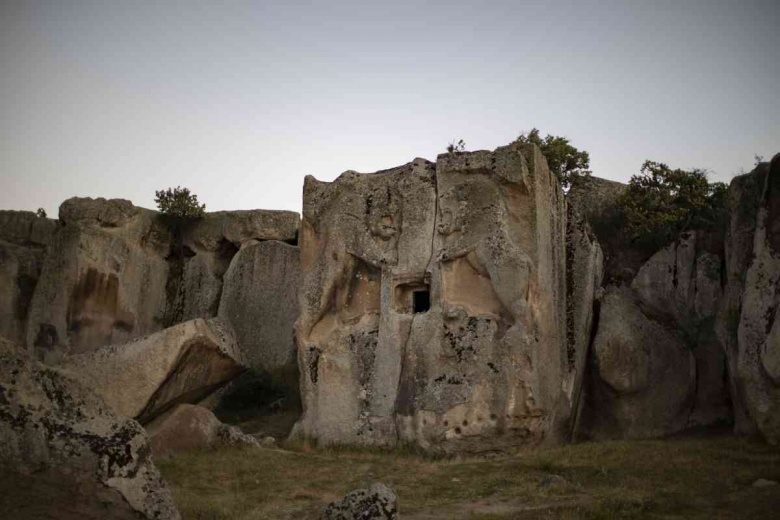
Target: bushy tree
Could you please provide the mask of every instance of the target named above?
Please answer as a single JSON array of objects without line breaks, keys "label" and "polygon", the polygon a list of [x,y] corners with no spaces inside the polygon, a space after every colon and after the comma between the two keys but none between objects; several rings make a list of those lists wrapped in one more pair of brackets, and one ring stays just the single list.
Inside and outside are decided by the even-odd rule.
[{"label": "bushy tree", "polygon": [[538,129],[533,127],[532,131],[521,133],[516,140],[518,144],[536,144],[544,155],[551,171],[558,177],[559,181],[564,188],[568,188],[577,177],[585,177],[590,175],[589,164],[589,155],[587,151],[581,151],[571,145],[568,138],[559,136],[548,135],[542,138]]},{"label": "bushy tree", "polygon": [[41,207],[37,209],[36,213],[37,217],[44,218],[48,217],[47,216],[47,214],[44,208]]},{"label": "bushy tree", "polygon": [[178,187],[169,189],[156,191],[155,201],[161,213],[166,216],[185,220],[201,218],[205,212],[205,205],[198,202],[197,195],[191,193],[189,189]]},{"label": "bushy tree", "polygon": [[638,175],[632,176],[627,189],[618,199],[617,206],[623,218],[624,230],[631,241],[637,245],[652,248],[659,248],[675,239],[681,232],[691,229],[706,229],[715,230],[725,226],[727,186],[721,182],[709,184],[706,171],[701,169],[686,170],[672,169],[666,164],[647,160],[642,166]]}]

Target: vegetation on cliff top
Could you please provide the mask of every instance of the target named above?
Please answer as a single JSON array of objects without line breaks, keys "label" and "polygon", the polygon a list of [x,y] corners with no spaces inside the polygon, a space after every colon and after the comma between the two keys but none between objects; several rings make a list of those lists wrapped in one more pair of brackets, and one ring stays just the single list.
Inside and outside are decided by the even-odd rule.
[{"label": "vegetation on cliff top", "polygon": [[589,163],[589,152],[581,151],[572,145],[567,137],[548,135],[542,138],[538,129],[534,128],[528,132],[521,133],[514,142],[521,144],[534,144],[538,146],[545,157],[550,169],[558,178],[563,188],[567,189],[576,178],[590,176]]}]

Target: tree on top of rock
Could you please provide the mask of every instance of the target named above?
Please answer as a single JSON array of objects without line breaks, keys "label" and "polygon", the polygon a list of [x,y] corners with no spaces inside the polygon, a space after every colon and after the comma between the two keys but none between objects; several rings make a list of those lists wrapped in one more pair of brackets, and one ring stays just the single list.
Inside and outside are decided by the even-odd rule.
[{"label": "tree on top of rock", "polygon": [[521,133],[515,142],[519,144],[534,144],[538,146],[545,157],[550,169],[557,177],[563,188],[568,188],[576,178],[590,176],[589,163],[589,155],[587,151],[581,151],[571,145],[568,138],[560,136],[555,136],[548,134],[545,138],[541,137],[538,129],[533,127],[532,131]]},{"label": "tree on top of rock", "polygon": [[705,229],[712,230],[725,229],[727,185],[720,182],[709,184],[706,170],[698,169],[688,170],[672,169],[666,164],[647,160],[641,167],[640,174],[632,176],[627,189],[617,201],[619,209],[624,216],[625,228],[632,242],[654,248],[659,248],[672,241],[682,232],[693,229]]},{"label": "tree on top of rock", "polygon": [[156,191],[155,201],[161,213],[167,216],[179,219],[195,219],[203,217],[205,213],[205,205],[198,202],[197,195],[191,193],[189,189],[178,187],[169,189]]}]

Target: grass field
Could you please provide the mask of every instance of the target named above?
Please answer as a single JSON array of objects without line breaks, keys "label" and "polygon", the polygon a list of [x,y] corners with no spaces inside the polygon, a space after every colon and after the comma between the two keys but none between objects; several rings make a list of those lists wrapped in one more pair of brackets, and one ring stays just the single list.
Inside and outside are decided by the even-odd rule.
[{"label": "grass field", "polygon": [[780,449],[755,441],[725,435],[714,437],[685,437],[649,441],[582,443],[557,448],[539,449],[504,458],[481,459],[469,458],[435,459],[414,453],[348,448],[313,449],[298,445],[284,450],[236,448],[193,452],[157,463],[170,485],[184,519],[317,519],[324,506],[347,492],[379,480],[394,488],[398,496],[401,519],[461,519],[559,518],[584,519],[641,518],[780,518],[780,485],[758,489],[751,484],[761,478],[780,482]]}]

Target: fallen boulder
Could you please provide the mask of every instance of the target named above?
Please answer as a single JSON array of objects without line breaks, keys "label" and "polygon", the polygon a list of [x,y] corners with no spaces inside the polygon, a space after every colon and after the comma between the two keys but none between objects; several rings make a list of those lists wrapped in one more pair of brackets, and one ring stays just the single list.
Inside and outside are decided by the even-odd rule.
[{"label": "fallen boulder", "polygon": [[326,507],[321,518],[325,520],[395,520],[399,519],[397,504],[397,498],[395,492],[385,484],[376,483],[365,489],[358,489],[347,494],[343,499],[333,502]]},{"label": "fallen boulder", "polygon": [[199,448],[211,448],[241,444],[260,447],[260,442],[252,436],[245,434],[237,427],[224,424],[209,410],[201,406],[186,404],[180,404],[168,412],[158,417],[145,426],[149,436],[153,455],[157,458],[167,457],[183,451]]},{"label": "fallen boulder", "polygon": [[229,324],[217,319],[195,319],[125,344],[108,346],[94,351],[70,357],[63,365],[73,371],[107,403],[117,414],[138,419],[141,423],[146,423],[177,404],[198,402],[244,371],[246,366]]},{"label": "fallen boulder", "polygon": [[0,509],[4,518],[111,519],[180,519],[169,489],[152,461],[146,435],[142,427],[134,420],[118,417],[94,395],[63,370],[45,366],[33,360],[25,350],[0,339],[0,490]]}]

